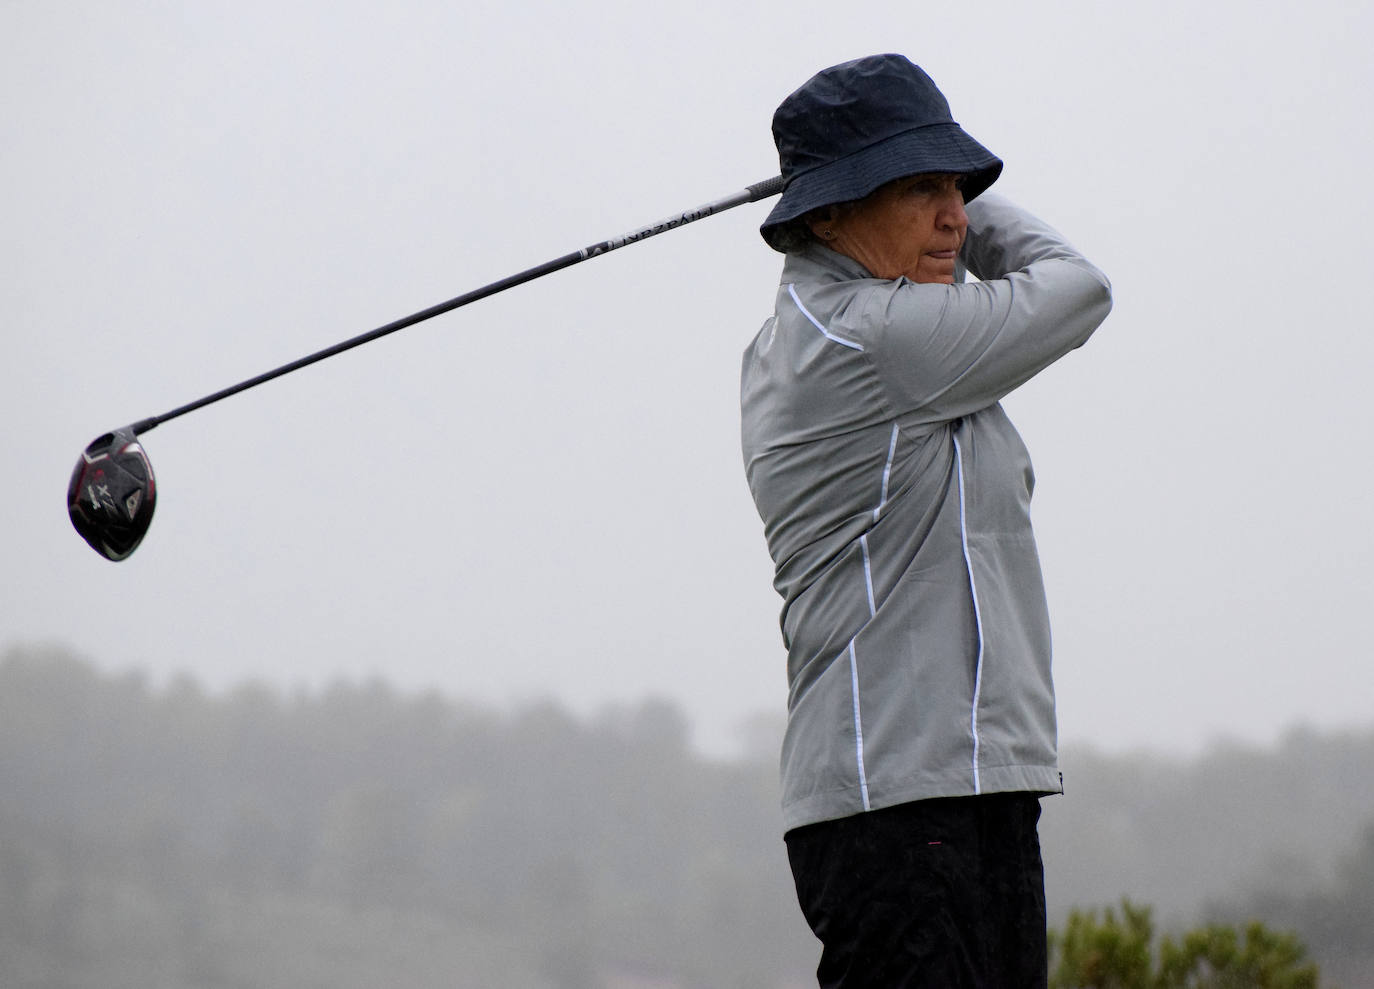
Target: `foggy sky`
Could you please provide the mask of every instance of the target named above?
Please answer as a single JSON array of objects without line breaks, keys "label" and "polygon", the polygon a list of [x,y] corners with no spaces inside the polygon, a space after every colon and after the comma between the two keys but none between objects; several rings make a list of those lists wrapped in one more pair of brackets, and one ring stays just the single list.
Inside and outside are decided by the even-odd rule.
[{"label": "foggy sky", "polygon": [[105,667],[191,674],[218,688],[252,678],[295,688],[366,675],[500,705],[550,695],[585,713],[655,694],[683,704],[708,749],[727,751],[742,718],[784,708],[785,673],[769,559],[740,465],[737,392],[740,353],[770,310],[781,260],[756,235],[767,204],[740,208],[524,286],[161,426],[143,438],[160,484],[156,518],[144,545],[125,563],[102,561],[71,531],[62,497],[74,461],[90,439],[467,290],[777,174],[768,121],[777,102],[819,68],[859,55],[899,50],[925,67],[949,96],[957,120],[1008,163],[998,187],[1060,229],[1113,279],[1117,307],[1095,338],[1005,401],[1036,463],[1035,521],[1053,617],[1062,739],[1115,748],[1195,749],[1220,735],[1264,743],[1294,724],[1367,724],[1373,681],[1364,632],[1371,595],[1369,325],[1363,292],[1371,264],[1370,10],[1335,3],[963,4],[942,11],[902,3],[741,5],[354,3],[9,3],[0,4],[3,401],[10,540],[0,583],[0,645],[64,642]]}]

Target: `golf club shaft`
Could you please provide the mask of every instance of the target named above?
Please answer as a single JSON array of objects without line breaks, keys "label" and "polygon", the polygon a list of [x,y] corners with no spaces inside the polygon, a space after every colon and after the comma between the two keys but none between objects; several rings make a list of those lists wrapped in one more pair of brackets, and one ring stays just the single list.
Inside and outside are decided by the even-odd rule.
[{"label": "golf club shaft", "polygon": [[135,435],[149,431],[158,425],[253,387],[389,334],[591,258],[735,207],[777,195],[782,191],[782,177],[777,176],[720,199],[549,261],[407,316],[226,388],[160,415],[135,422],[130,428]]}]

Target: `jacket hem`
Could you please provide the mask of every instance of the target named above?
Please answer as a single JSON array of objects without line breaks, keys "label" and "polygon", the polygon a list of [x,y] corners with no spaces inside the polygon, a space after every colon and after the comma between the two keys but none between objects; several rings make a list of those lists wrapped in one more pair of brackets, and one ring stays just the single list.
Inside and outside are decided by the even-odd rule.
[{"label": "jacket hem", "polygon": [[[926,778],[897,785],[886,785],[870,777],[868,781],[869,811],[919,800],[1006,792],[1033,792],[1047,795],[1063,793],[1062,774],[1056,765],[1015,765],[1006,766],[980,767],[980,786],[976,794],[971,773],[955,777]],[[782,804],[784,832],[807,825],[865,813],[862,798],[857,786],[848,786],[786,801]]]}]

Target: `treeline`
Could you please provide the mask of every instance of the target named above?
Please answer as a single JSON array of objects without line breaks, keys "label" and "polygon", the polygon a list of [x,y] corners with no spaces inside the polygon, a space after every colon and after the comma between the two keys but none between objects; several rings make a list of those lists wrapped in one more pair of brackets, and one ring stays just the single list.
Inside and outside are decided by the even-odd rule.
[{"label": "treeline", "polygon": [[136,676],[107,677],[69,656],[11,652],[0,670],[0,985],[100,987],[504,987],[681,986],[757,988],[804,980],[813,962],[809,933],[786,907],[791,893],[776,817],[776,788],[771,767],[709,765],[690,754],[687,724],[674,707],[651,702],[584,726],[553,705],[501,716],[429,696],[407,698],[378,683],[336,686],[317,695],[286,698],[256,686],[213,698],[184,678],[157,692]]},{"label": "treeline", "polygon": [[1223,743],[1192,759],[1170,759],[1148,753],[1107,756],[1070,745],[1062,754],[1066,795],[1045,801],[1042,831],[1045,859],[1055,862],[1046,880],[1050,898],[1062,911],[1120,893],[1153,906],[1165,922],[1187,920],[1215,901],[1280,888],[1295,890],[1321,887],[1336,879],[1344,856],[1355,853],[1367,825],[1374,822],[1374,730],[1338,732],[1290,731],[1277,746],[1262,748]]},{"label": "treeline", "polygon": [[[583,723],[552,704],[501,714],[432,695],[406,696],[380,683],[340,684],[317,694],[285,695],[252,685],[217,697],[185,678],[157,690],[139,676],[110,676],[58,650],[11,650],[0,662],[0,986],[215,989],[222,987],[519,987],[523,989],[756,989],[812,985],[817,949],[795,906],[779,833],[775,758],[721,764],[694,755],[685,717],[671,704],[648,702]],[[1058,913],[1130,897],[1182,922],[1256,912],[1304,937],[1316,959],[1352,989],[1374,946],[1374,836],[1359,844],[1374,811],[1374,732],[1361,736],[1294,735],[1277,751],[1221,750],[1187,764],[1065,753],[1069,796],[1047,801],[1043,833],[1052,908]]]}]

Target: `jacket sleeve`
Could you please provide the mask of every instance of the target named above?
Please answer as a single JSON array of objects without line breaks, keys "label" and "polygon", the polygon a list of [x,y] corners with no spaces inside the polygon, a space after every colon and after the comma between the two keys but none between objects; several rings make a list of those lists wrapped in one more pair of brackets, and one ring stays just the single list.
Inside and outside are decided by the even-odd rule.
[{"label": "jacket sleeve", "polygon": [[992,405],[1060,357],[1084,343],[1111,310],[1111,288],[1107,278],[1049,226],[996,194],[986,193],[968,206],[969,228],[961,259],[979,282],[953,285],[917,284],[901,279],[876,285],[862,307],[874,364],[898,415],[921,410],[928,421],[947,421]]}]

